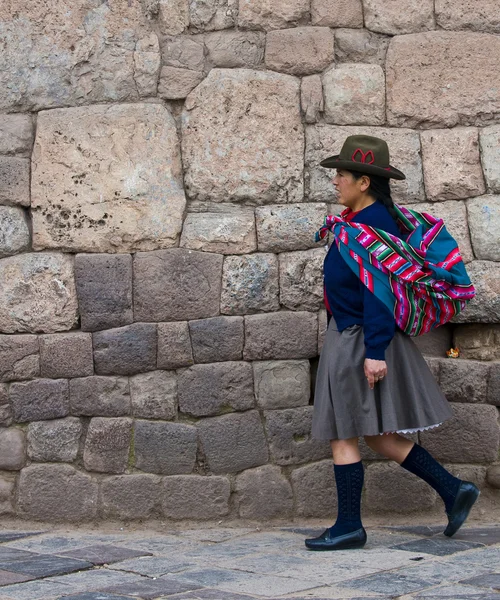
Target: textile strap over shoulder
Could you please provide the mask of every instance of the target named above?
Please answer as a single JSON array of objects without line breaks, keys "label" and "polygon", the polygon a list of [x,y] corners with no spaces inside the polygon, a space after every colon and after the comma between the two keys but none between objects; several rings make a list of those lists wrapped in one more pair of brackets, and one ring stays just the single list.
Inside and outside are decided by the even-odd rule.
[{"label": "textile strap over shoulder", "polygon": [[370,291],[376,295],[393,313],[398,327],[410,336],[418,336],[446,323],[454,316],[460,313],[475,295],[475,290],[467,274],[457,243],[447,230],[442,219],[395,205],[398,216],[398,224],[402,232],[408,234],[406,241],[384,231],[360,223],[348,222],[344,219],[349,209],[338,216],[326,216],[323,227],[316,234],[317,242],[331,231],[341,255],[353,271]]}]

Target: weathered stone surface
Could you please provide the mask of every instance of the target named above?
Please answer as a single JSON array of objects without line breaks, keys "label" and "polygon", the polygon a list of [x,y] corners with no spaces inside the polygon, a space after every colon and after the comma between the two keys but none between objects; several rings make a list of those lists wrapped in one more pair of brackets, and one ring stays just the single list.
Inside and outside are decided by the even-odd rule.
[{"label": "weathered stone surface", "polygon": [[189,5],[189,0],[159,0],[159,6],[158,13],[161,31],[166,34],[173,35],[177,35],[183,33],[188,27],[190,22]]},{"label": "weathered stone surface", "polygon": [[223,254],[245,254],[255,251],[257,247],[254,212],[245,212],[238,214],[203,213],[189,213],[185,219],[180,243],[181,247]]},{"label": "weathered stone surface", "polygon": [[38,116],[33,165],[32,196],[33,228],[33,244],[35,249],[57,248],[69,251],[90,252],[110,252],[145,251],[174,246],[180,233],[185,202],[182,180],[178,138],[174,118],[162,104],[139,104],[99,105],[82,108],[71,108],[42,112]]},{"label": "weathered stone surface", "polygon": [[242,356],[244,340],[244,322],[242,317],[217,317],[210,319],[197,320],[189,322],[189,327],[195,363],[204,363],[241,360]]},{"label": "weathered stone surface", "polygon": [[[386,71],[387,79],[387,118],[390,125],[399,126],[450,127],[456,125],[487,124],[495,121],[500,113],[500,96],[491,92],[497,86],[496,67],[500,59],[500,39],[493,35],[473,33],[437,31],[393,38],[389,46]],[[455,147],[449,156],[454,157],[459,149]]]},{"label": "weathered stone surface", "polygon": [[289,75],[243,69],[213,69],[208,76],[186,100],[182,122],[182,152],[186,188],[192,200],[233,201],[250,200],[258,204],[301,201],[303,193],[303,155],[304,139],[300,113],[299,80]]},{"label": "weathered stone surface", "polygon": [[488,191],[495,193],[500,193],[500,126],[492,126],[480,129],[479,136],[481,155],[481,159],[483,171]]},{"label": "weathered stone surface", "polygon": [[490,368],[489,364],[476,361],[457,359],[451,360],[444,360],[441,365],[440,380],[440,385],[443,392],[449,401],[455,402],[478,403],[485,403],[487,395],[487,387]]},{"label": "weathered stone surface", "polygon": [[318,354],[320,354],[322,349],[327,329],[328,325],[327,313],[325,309],[319,311],[318,316]]},{"label": "weathered stone surface", "polygon": [[18,207],[4,206],[0,206],[0,258],[1,258],[28,250],[30,243],[30,234],[26,215],[23,209]]},{"label": "weathered stone surface", "polygon": [[133,416],[138,418],[149,419],[171,420],[177,415],[177,378],[175,372],[163,371],[154,371],[150,373],[140,374],[130,378],[129,382]]},{"label": "weathered stone surface", "polygon": [[425,187],[427,195],[430,200],[455,200],[480,195],[486,191],[479,156],[478,130],[474,128],[455,128],[451,130],[446,129],[440,130],[425,131],[421,133]]},{"label": "weathered stone surface", "polygon": [[213,32],[205,36],[205,45],[207,49],[207,61],[210,67],[235,68],[253,68],[259,66],[262,62],[264,58],[264,51],[266,39],[265,34],[261,32],[241,31]]},{"label": "weathered stone surface", "polygon": [[279,306],[278,259],[274,254],[258,253],[244,256],[230,256],[225,258],[222,277],[221,312],[225,314],[247,314],[259,312],[278,310]]},{"label": "weathered stone surface", "polygon": [[129,375],[142,372],[155,370],[157,362],[157,340],[156,323],[136,323],[124,327],[93,333],[93,339],[95,372],[100,375]]},{"label": "weathered stone surface", "polygon": [[272,361],[254,362],[253,366],[255,393],[257,403],[260,408],[267,409],[289,408],[308,405],[311,393],[310,370],[309,360],[290,360],[288,361]]},{"label": "weathered stone surface", "polygon": [[317,314],[306,312],[290,312],[286,311],[261,315],[252,315],[245,317],[245,344],[243,356],[245,360],[268,360],[289,359],[310,358],[317,355]]},{"label": "weathered stone surface", "polygon": [[327,123],[333,123],[343,125],[382,125],[385,121],[385,79],[383,70],[379,65],[371,64],[349,64],[345,63],[329,70],[322,76],[325,104],[324,116]]},{"label": "weathered stone surface", "polygon": [[322,247],[310,250],[280,253],[279,262],[280,300],[281,305],[291,310],[306,310],[315,311],[320,309],[323,305],[323,264],[325,257],[325,251]]},{"label": "weathered stone surface", "polygon": [[34,335],[0,335],[0,381],[6,382],[11,381],[29,379],[39,376],[40,372],[39,349],[38,337]]},{"label": "weathered stone surface", "polygon": [[236,480],[236,501],[240,517],[259,520],[266,519],[290,517],[293,511],[293,499],[292,488],[279,467],[272,465],[266,465],[246,471],[238,476]]},{"label": "weathered stone surface", "polygon": [[203,36],[184,35],[184,36],[167,37],[164,41],[162,47],[163,63],[168,66],[184,69],[188,69],[196,71],[203,71],[205,60],[204,51]]},{"label": "weathered stone surface", "polygon": [[6,258],[0,261],[0,331],[7,333],[24,332],[42,332],[51,333],[70,329],[76,325],[78,308],[75,287],[73,258],[68,255],[52,253],[29,253]]},{"label": "weathered stone surface", "polygon": [[27,439],[28,443],[28,455],[31,460],[45,462],[71,462],[75,460],[78,454],[79,442],[82,431],[82,425],[79,419],[74,417],[66,417],[68,418],[45,421],[39,421],[30,423],[28,427]]},{"label": "weathered stone surface", "polygon": [[77,522],[91,519],[95,517],[97,513],[98,485],[90,476],[82,473],[70,465],[51,465],[41,464],[28,466],[21,471],[18,490],[19,496],[18,505],[21,513],[30,518],[46,521]]},{"label": "weathered stone surface", "polygon": [[356,28],[363,27],[363,9],[361,0],[311,0],[311,20],[312,24],[322,26],[335,28],[346,27],[351,27]]},{"label": "weathered stone surface", "polygon": [[0,428],[0,469],[9,471],[22,469],[24,467],[26,460],[26,439],[25,432],[17,428]]},{"label": "weathered stone surface", "polygon": [[90,333],[76,332],[71,333],[51,334],[43,335],[39,337],[40,352],[41,376],[49,378],[63,378],[84,377],[93,375],[93,366],[92,337]]},{"label": "weathered stone surface", "polygon": [[490,325],[471,324],[467,325],[457,326],[454,328],[453,343],[453,347],[458,347],[460,351],[460,356],[465,359],[480,360],[484,361],[500,359],[500,325]]},{"label": "weathered stone surface", "polygon": [[14,499],[15,481],[8,476],[2,476],[0,479],[0,515],[10,515],[14,513]]},{"label": "weathered stone surface", "polygon": [[8,389],[7,385],[0,383],[0,427],[8,427],[12,424],[13,420],[12,409],[10,402],[9,403]]},{"label": "weathered stone surface", "polygon": [[467,208],[468,222],[471,234],[475,257],[482,260],[500,261],[500,195],[496,196],[487,195],[478,198],[472,199],[467,202]]},{"label": "weathered stone surface", "polygon": [[268,33],[266,39],[265,60],[266,66],[270,69],[296,75],[306,75],[323,71],[334,60],[334,39],[333,32],[327,27],[312,27],[308,26],[289,29],[272,31]]},{"label": "weathered stone surface", "polygon": [[67,380],[36,379],[28,382],[17,382],[10,385],[9,392],[9,396],[12,407],[14,418],[17,423],[50,419],[54,419],[67,416],[69,412],[69,392]]},{"label": "weathered stone surface", "polygon": [[250,411],[242,414],[230,414],[200,421],[198,426],[201,443],[210,471],[216,474],[237,472],[267,463],[269,456],[263,428],[258,411]]},{"label": "weathered stone surface", "polygon": [[469,465],[445,464],[444,467],[451,472],[454,476],[466,481],[469,481],[473,483],[481,489],[485,487],[486,482],[487,468],[485,467],[474,465]]},{"label": "weathered stone surface", "polygon": [[424,335],[412,338],[422,354],[426,356],[440,357],[442,358],[446,357],[446,351],[452,347],[452,330],[446,325],[438,328]]},{"label": "weathered stone surface", "polygon": [[229,513],[230,484],[228,478],[215,476],[210,477],[193,475],[178,475],[164,478],[162,488],[162,512],[165,517],[175,519],[190,519],[201,520],[221,518]]},{"label": "weathered stone surface", "polygon": [[32,148],[34,133],[33,122],[30,114],[2,114],[0,117],[0,155],[11,155],[13,154],[25,156],[29,156]]},{"label": "weathered stone surface", "polygon": [[158,94],[161,98],[168,99],[185,99],[191,91],[200,84],[204,77],[203,72],[169,66],[165,66],[161,68],[158,90]]},{"label": "weathered stone surface", "polygon": [[124,520],[129,520],[149,518],[155,514],[160,504],[161,488],[160,490],[161,480],[158,476],[141,474],[129,474],[109,477],[104,479],[101,484],[101,507],[102,513],[105,518]]},{"label": "weathered stone surface", "polygon": [[414,33],[435,28],[434,19],[434,0],[423,0],[422,2],[416,3],[411,0],[363,0],[364,16],[365,25],[368,29],[376,32],[394,35]]},{"label": "weathered stone surface", "polygon": [[195,426],[178,423],[158,422],[136,420],[134,428],[134,449],[135,467],[143,471],[168,475],[174,475],[192,472],[196,461],[198,431]]},{"label": "weathered stone surface", "polygon": [[294,469],[291,474],[291,481],[294,492],[296,504],[296,512],[298,516],[307,517],[325,517],[332,518],[337,508],[337,497],[333,464],[331,459],[322,461]]},{"label": "weathered stone surface", "polygon": [[0,157],[0,203],[8,205],[13,205],[30,206],[30,162],[28,158],[12,157]]},{"label": "weathered stone surface", "polygon": [[477,294],[475,298],[468,304],[464,312],[454,318],[454,322],[471,322],[496,323],[500,322],[500,264],[492,261],[473,261],[467,265],[468,274],[476,290]]},{"label": "weathered stone surface", "polygon": [[131,410],[131,403],[128,378],[122,377],[113,377],[93,376],[95,377],[78,378],[70,381],[70,411],[72,415],[85,416],[95,416],[116,417],[130,414]]},{"label": "weathered stone surface", "polygon": [[310,435],[312,419],[313,406],[306,406],[297,408],[269,411],[265,411],[265,425],[272,461],[280,465],[288,465],[314,461],[329,457],[331,453],[329,443],[313,439]]},{"label": "weathered stone surface", "polygon": [[500,407],[500,362],[496,362],[492,363],[489,372],[486,401],[490,404]]},{"label": "weathered stone surface", "polygon": [[435,0],[435,6],[436,20],[438,25],[444,29],[449,30],[467,29],[482,32],[500,33],[500,17],[498,9],[498,5],[495,0],[463,0],[459,2],[452,0]]},{"label": "weathered stone surface", "polygon": [[134,256],[134,315],[136,320],[151,321],[162,321],[194,319],[216,316],[219,312],[222,267],[223,259],[222,255],[205,253],[182,249],[174,249],[148,253],[140,253]]},{"label": "weathered stone surface", "polygon": [[170,323],[158,323],[158,348],[157,365],[159,369],[175,369],[192,365],[194,363],[193,358],[188,323],[186,322],[174,322]]},{"label": "weathered stone surface", "polygon": [[309,200],[322,201],[335,198],[335,189],[332,182],[333,176],[333,171],[319,166],[320,161],[329,156],[338,154],[347,136],[364,134],[370,135],[384,139],[389,145],[391,160],[391,164],[405,173],[407,179],[402,181],[391,180],[391,190],[394,201],[408,203],[423,201],[425,198],[419,136],[417,132],[407,129],[368,127],[311,126],[306,128],[306,164],[309,174]]},{"label": "weathered stone surface", "polygon": [[226,29],[234,26],[238,12],[238,4],[237,0],[189,0],[190,18],[191,26],[198,30],[210,31],[215,30]]},{"label": "weathered stone surface", "polygon": [[437,429],[421,432],[420,437],[422,445],[439,460],[462,463],[489,463],[497,460],[500,447],[500,431],[498,423],[498,412],[495,406],[476,405],[455,403],[451,405],[455,416]]},{"label": "weathered stone surface", "polygon": [[496,489],[500,489],[500,465],[495,465],[489,467],[487,471],[487,481],[490,486]]},{"label": "weathered stone surface", "polygon": [[304,21],[308,17],[309,9],[309,1],[305,0],[287,0],[280,2],[276,2],[272,0],[240,0],[239,4],[238,27],[245,29],[261,29],[265,30],[280,29],[290,26],[296,25]]},{"label": "weathered stone surface", "polygon": [[158,37],[153,32],[148,35],[137,42],[133,57],[134,61],[134,79],[137,86],[137,90],[140,97],[155,96],[157,91],[158,75],[160,71],[161,63],[161,58]]},{"label": "weathered stone surface", "polygon": [[90,422],[86,437],[83,458],[84,465],[86,470],[108,473],[123,473],[127,467],[132,428],[132,420],[128,418],[115,418],[93,417]]},{"label": "weathered stone surface", "polygon": [[365,506],[370,510],[384,512],[406,513],[417,512],[431,508],[435,505],[437,497],[435,491],[423,481],[394,463],[384,463],[382,464],[372,464],[368,466],[365,476]]},{"label": "weathered stone surface", "polygon": [[385,64],[385,60],[388,46],[391,38],[386,36],[374,33],[365,29],[349,29],[337,29],[335,32],[335,58],[336,62],[352,63],[362,63],[377,64],[383,67]]},{"label": "weathered stone surface", "polygon": [[324,110],[324,104],[323,91],[321,77],[318,75],[309,75],[311,76],[304,77],[301,82],[301,109],[305,116],[306,123],[314,123],[319,119],[320,115]]}]

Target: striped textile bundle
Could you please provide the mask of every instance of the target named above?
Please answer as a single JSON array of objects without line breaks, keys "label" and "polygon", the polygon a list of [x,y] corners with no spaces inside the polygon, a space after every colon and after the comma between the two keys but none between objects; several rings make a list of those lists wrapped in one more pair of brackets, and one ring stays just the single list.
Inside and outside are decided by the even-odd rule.
[{"label": "striped textile bundle", "polygon": [[405,241],[382,230],[358,223],[346,221],[344,217],[349,213],[349,208],[339,216],[326,216],[323,227],[316,233],[316,242],[323,238],[331,231],[340,253],[349,266],[369,290],[377,296],[393,312],[397,325],[402,331],[411,336],[421,335],[447,322],[464,309],[466,305],[475,295],[475,290],[467,274],[457,243],[447,230],[442,220],[395,204],[400,230],[407,236]]}]

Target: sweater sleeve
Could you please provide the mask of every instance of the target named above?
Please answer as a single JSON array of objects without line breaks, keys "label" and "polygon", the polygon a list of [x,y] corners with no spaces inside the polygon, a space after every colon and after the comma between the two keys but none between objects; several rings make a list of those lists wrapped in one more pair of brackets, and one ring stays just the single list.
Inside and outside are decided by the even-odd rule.
[{"label": "sweater sleeve", "polygon": [[363,327],[364,331],[365,353],[366,358],[378,360],[385,360],[385,352],[395,334],[396,327],[394,317],[384,303],[380,300],[361,282],[360,283],[363,289],[363,302],[364,322]]}]

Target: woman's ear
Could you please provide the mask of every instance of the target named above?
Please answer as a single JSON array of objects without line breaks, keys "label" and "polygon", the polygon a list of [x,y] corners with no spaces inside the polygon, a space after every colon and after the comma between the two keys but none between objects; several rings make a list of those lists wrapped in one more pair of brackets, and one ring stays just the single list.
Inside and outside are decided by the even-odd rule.
[{"label": "woman's ear", "polygon": [[360,183],[360,189],[362,192],[366,192],[370,186],[370,179],[367,175],[363,175],[360,179],[359,181]]}]

